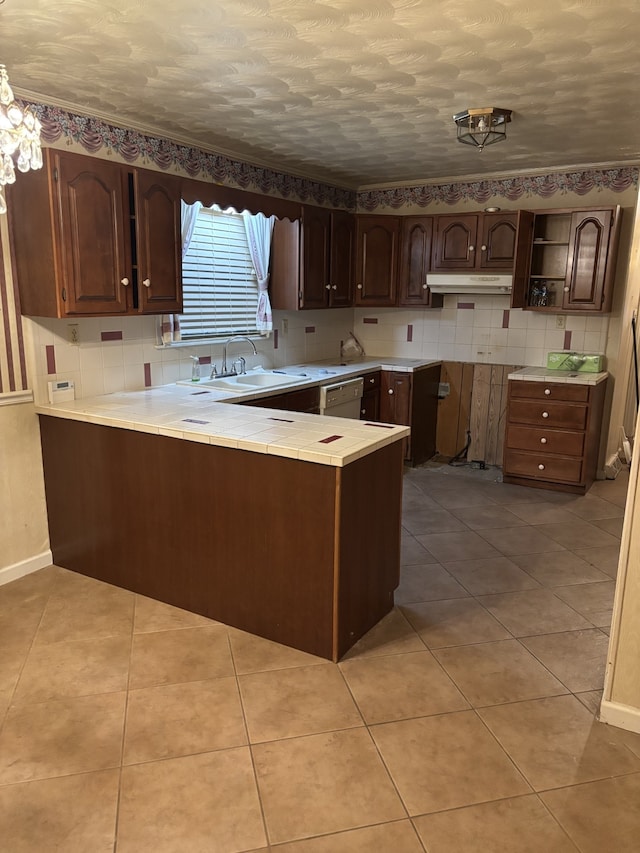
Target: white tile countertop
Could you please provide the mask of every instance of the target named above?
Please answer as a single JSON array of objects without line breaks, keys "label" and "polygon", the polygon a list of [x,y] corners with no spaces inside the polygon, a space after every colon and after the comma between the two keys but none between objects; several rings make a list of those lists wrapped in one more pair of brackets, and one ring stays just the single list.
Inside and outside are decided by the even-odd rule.
[{"label": "white tile countertop", "polygon": [[508,374],[508,380],[517,380],[587,385],[596,385],[605,380],[608,376],[608,372],[604,371],[596,373],[549,370],[543,367],[527,367]]},{"label": "white tile countertop", "polygon": [[39,414],[161,435],[340,467],[410,435],[409,427],[271,409],[249,406],[233,406],[230,402],[268,396],[367,374],[388,365],[392,370],[412,370],[436,363],[409,359],[367,359],[347,364],[325,362],[301,367],[311,371],[328,369],[326,374],[295,378],[292,383],[257,392],[233,393],[218,391],[196,384],[174,384],[138,391],[122,392],[50,405],[36,404],[36,410]]}]

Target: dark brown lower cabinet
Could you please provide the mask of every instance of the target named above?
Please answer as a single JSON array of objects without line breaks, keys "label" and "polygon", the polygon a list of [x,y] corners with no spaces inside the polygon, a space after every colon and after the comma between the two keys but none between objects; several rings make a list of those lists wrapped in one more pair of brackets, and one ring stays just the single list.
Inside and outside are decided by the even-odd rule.
[{"label": "dark brown lower cabinet", "polygon": [[[266,638],[335,661],[393,608],[393,592],[399,580],[402,473],[402,444],[397,441],[342,468],[42,415],[40,420],[51,547],[56,565],[185,609]],[[73,488],[68,480],[73,465]]]},{"label": "dark brown lower cabinet", "polygon": [[382,370],[381,375],[380,402],[380,422],[411,426],[411,436],[405,440],[405,461],[412,466],[420,464],[435,456],[438,397],[438,387],[440,379],[440,364],[417,369],[412,372],[390,371]]}]

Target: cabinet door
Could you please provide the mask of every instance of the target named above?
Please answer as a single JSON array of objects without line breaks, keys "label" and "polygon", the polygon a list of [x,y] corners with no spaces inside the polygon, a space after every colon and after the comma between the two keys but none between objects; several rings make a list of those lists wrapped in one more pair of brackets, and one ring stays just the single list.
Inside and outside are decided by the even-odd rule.
[{"label": "cabinet door", "polygon": [[390,307],[396,305],[397,265],[397,258],[400,222],[398,217],[376,216],[360,216],[357,223],[356,306]]},{"label": "cabinet door", "polygon": [[476,254],[478,230],[478,214],[443,215],[435,217],[435,227],[432,266],[432,270],[473,270],[476,265]]},{"label": "cabinet door", "polygon": [[302,294],[300,307],[309,309],[326,307],[329,299],[329,249],[330,227],[330,212],[321,208],[310,207],[305,206],[303,210],[302,231],[302,277],[301,286]]},{"label": "cabinet door", "polygon": [[54,159],[55,176],[57,175],[59,216],[59,243],[62,268],[61,295],[65,313],[75,315],[118,314],[127,312],[127,292],[131,290],[132,270],[130,259],[130,235],[124,223],[128,208],[125,203],[126,173],[120,164],[60,152]]},{"label": "cabinet door", "polygon": [[574,212],[571,217],[571,227],[568,252],[567,275],[563,291],[563,308],[570,310],[575,309],[597,311],[602,311],[605,295],[605,281],[609,244],[613,214],[612,210],[591,210],[593,211]]},{"label": "cabinet door", "polygon": [[330,275],[329,303],[331,307],[348,307],[352,305],[353,297],[353,277],[355,250],[355,216],[345,212],[335,211],[331,215]]},{"label": "cabinet door", "polygon": [[180,179],[174,176],[141,170],[133,173],[137,246],[138,310],[142,313],[181,313],[182,307],[181,208]]},{"label": "cabinet door", "polygon": [[410,216],[402,218],[400,244],[399,291],[398,304],[402,306],[409,305],[418,305],[424,307],[441,307],[443,303],[442,295],[432,294],[426,283],[426,276],[430,268],[433,221],[433,217],[417,217]]},{"label": "cabinet door", "polygon": [[382,371],[381,376],[380,411],[380,418],[382,422],[391,423],[399,425],[411,425],[411,374],[404,372]]},{"label": "cabinet door", "polygon": [[482,269],[492,269],[509,270],[513,268],[515,257],[518,215],[516,211],[512,213],[490,213],[484,214],[480,217],[479,252],[476,252],[477,260],[477,266]]}]

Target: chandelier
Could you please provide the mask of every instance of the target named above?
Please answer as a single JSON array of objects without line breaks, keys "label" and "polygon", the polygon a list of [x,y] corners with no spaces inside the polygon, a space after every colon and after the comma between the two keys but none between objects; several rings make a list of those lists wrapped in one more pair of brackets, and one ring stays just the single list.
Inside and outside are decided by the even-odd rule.
[{"label": "chandelier", "polygon": [[511,119],[512,111],[493,107],[471,109],[455,114],[453,119],[457,126],[457,138],[459,142],[475,146],[481,151],[486,146],[506,139],[506,125]]},{"label": "chandelier", "polygon": [[7,72],[4,65],[0,65],[0,214],[7,212],[3,186],[16,182],[15,165],[20,172],[41,168],[43,164],[40,142],[41,123],[29,107],[22,108],[16,102],[8,80]]}]

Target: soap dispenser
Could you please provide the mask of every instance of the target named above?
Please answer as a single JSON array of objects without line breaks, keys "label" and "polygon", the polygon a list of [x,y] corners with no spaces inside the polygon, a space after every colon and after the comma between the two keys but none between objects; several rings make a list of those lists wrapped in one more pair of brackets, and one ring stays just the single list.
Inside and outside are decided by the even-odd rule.
[{"label": "soap dispenser", "polygon": [[192,361],[192,370],[191,381],[196,382],[200,381],[200,360],[198,356],[191,355],[190,357]]}]

